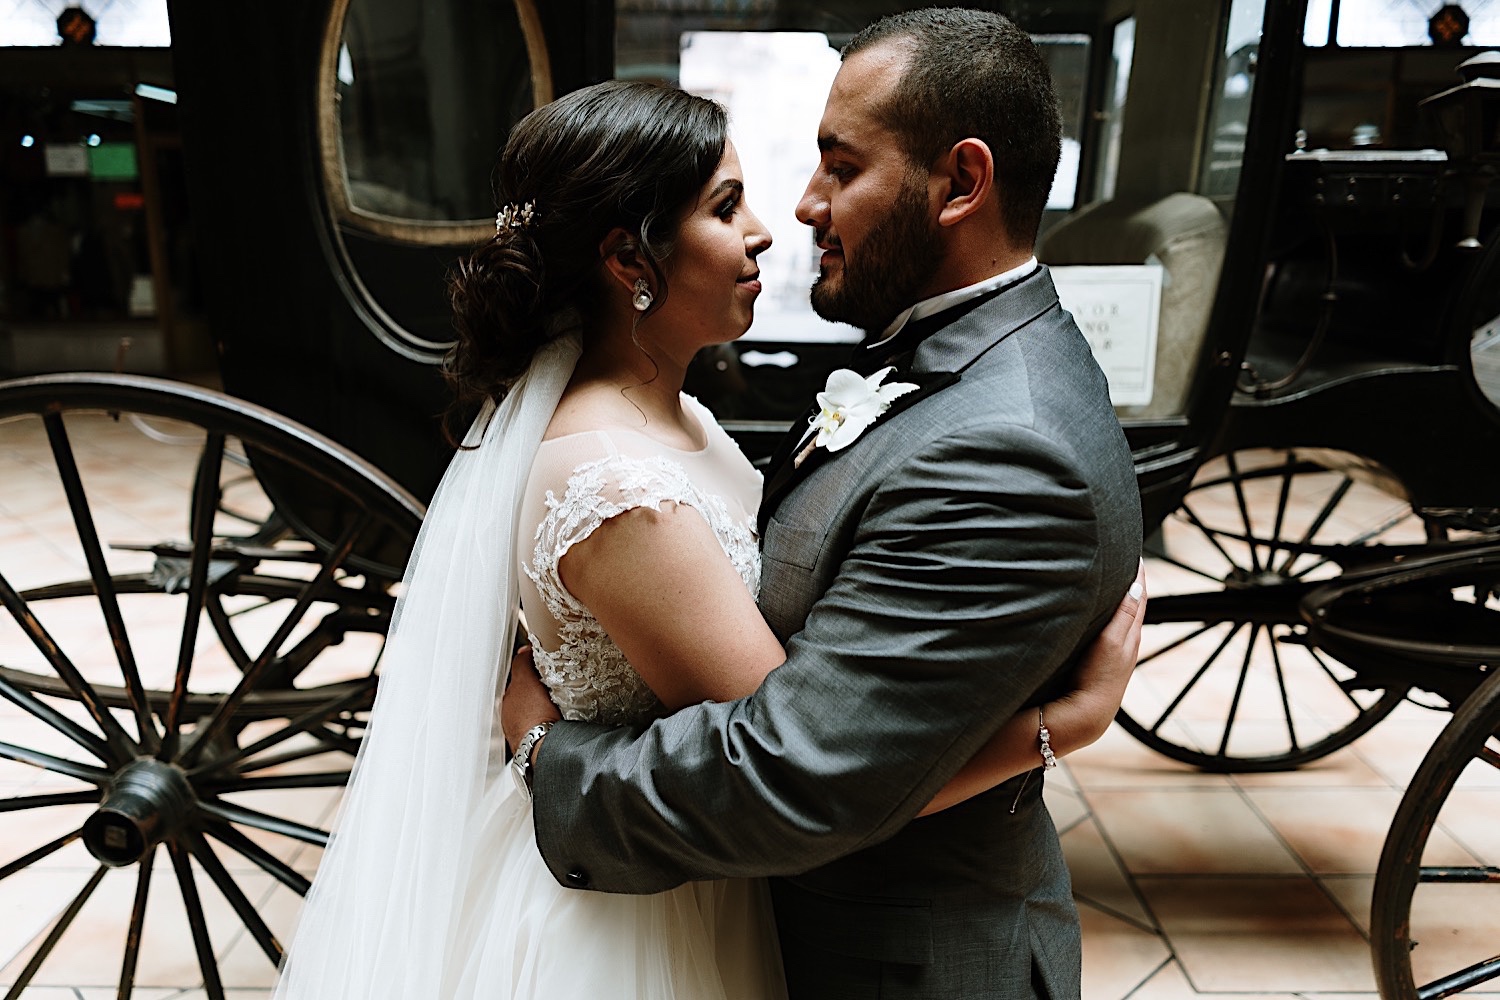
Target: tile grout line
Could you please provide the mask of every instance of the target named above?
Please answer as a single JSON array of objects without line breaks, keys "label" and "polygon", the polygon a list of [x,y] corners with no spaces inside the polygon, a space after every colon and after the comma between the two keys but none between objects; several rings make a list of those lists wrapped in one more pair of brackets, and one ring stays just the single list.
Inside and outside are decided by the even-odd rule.
[{"label": "tile grout line", "polygon": [[1296,862],[1306,876],[1316,887],[1318,892],[1333,905],[1334,909],[1345,918],[1355,932],[1368,946],[1371,942],[1370,935],[1360,924],[1311,867],[1309,863],[1294,847],[1258,806],[1244,788],[1231,776],[1231,783],[1244,803]]},{"label": "tile grout line", "polygon": [[[1167,949],[1168,957],[1153,975],[1170,962],[1175,962],[1182,967],[1174,944],[1161,926],[1161,922],[1141,891],[1136,875],[1125,862],[1114,841],[1098,816],[1089,798],[1089,791],[1070,765],[1067,772],[1086,811],[1086,818],[1091,820],[1113,862],[1124,876],[1127,887],[1153,926],[1152,932]],[[1150,977],[1122,994],[1122,1000],[1139,990]],[[1198,991],[1188,978],[1189,985]]]}]

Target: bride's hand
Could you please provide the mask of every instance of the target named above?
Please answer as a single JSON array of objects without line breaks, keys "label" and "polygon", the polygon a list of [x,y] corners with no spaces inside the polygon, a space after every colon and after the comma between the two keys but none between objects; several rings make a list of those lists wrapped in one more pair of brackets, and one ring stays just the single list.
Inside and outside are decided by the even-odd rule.
[{"label": "bride's hand", "polygon": [[522,646],[512,658],[508,685],[502,696],[500,708],[501,725],[509,748],[513,751],[525,734],[537,724],[560,720],[561,716],[536,670],[531,646]]},{"label": "bride's hand", "polygon": [[1073,689],[1046,707],[1049,724],[1054,717],[1066,720],[1067,743],[1069,751],[1090,745],[1103,735],[1120,707],[1126,687],[1134,669],[1140,644],[1146,604],[1144,569],[1143,563],[1133,585],[1100,635],[1091,645],[1072,677]]}]

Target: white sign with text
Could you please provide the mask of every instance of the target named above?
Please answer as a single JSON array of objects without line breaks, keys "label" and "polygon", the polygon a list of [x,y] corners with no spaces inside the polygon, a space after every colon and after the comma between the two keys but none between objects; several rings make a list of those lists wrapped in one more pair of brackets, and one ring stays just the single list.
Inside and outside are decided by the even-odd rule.
[{"label": "white sign with text", "polygon": [[1059,266],[1050,268],[1062,307],[1070,312],[1093,349],[1096,358],[1108,380],[1111,401],[1114,406],[1143,406],[1152,400],[1163,272],[1158,265],[1110,265],[1106,266]]}]

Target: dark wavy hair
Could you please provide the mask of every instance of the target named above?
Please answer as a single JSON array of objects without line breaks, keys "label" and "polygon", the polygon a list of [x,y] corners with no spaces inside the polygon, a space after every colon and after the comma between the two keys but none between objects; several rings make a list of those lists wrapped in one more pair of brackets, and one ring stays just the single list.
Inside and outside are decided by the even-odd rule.
[{"label": "dark wavy hair", "polygon": [[496,167],[496,204],[535,207],[530,224],[504,228],[454,267],[448,282],[457,337],[443,368],[460,409],[488,398],[499,399],[528,366],[536,351],[557,333],[554,317],[570,307],[587,316],[597,293],[601,241],[617,226],[631,235],[625,250],[637,252],[656,275],[655,302],[664,301],[668,288],[659,264],[672,254],[678,219],[712,176],[725,152],[728,118],[720,104],[676,89],[638,82],[609,81],[570,93],[524,117],[512,130]]},{"label": "dark wavy hair", "polygon": [[924,170],[961,139],[982,139],[992,150],[1005,228],[1012,240],[1029,246],[1034,243],[1060,156],[1062,121],[1048,68],[1032,38],[1011,21],[998,13],[958,8],[931,8],[892,15],[872,24],[852,38],[842,51],[843,58],[885,42],[910,45],[911,57],[880,114],[883,123],[896,134],[911,162]]}]

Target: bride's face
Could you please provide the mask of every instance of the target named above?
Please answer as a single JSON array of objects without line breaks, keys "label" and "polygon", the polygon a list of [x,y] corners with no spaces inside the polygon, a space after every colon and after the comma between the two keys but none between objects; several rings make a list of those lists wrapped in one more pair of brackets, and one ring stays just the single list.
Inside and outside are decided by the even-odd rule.
[{"label": "bride's face", "polygon": [[728,143],[717,169],[684,215],[677,232],[675,248],[664,266],[669,292],[659,311],[655,315],[657,328],[690,340],[684,346],[694,351],[702,345],[732,341],[745,333],[753,319],[754,302],[761,291],[757,256],[771,245],[771,235],[746,205],[740,164],[734,146]]}]

